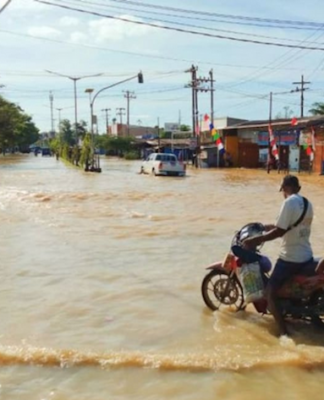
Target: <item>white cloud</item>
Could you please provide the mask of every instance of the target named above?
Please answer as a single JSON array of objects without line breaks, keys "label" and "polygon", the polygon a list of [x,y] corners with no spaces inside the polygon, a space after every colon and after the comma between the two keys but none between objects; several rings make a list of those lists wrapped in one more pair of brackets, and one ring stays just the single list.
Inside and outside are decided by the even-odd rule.
[{"label": "white cloud", "polygon": [[[100,43],[107,42],[107,40],[119,41],[131,37],[138,37],[147,35],[152,29],[150,27],[142,25],[138,25],[121,21],[115,20],[109,20],[105,19],[101,19],[95,20],[89,22],[89,33],[93,38],[95,42]],[[136,20],[134,17],[125,15],[121,18],[124,18]]]},{"label": "white cloud", "polygon": [[80,21],[76,18],[67,16],[65,16],[61,18],[59,22],[60,25],[66,27],[71,27],[78,26]]},{"label": "white cloud", "polygon": [[[32,0],[15,0],[9,5],[10,9],[22,10],[31,11],[39,11],[45,9],[46,9],[46,5],[39,3],[36,2]],[[1,5],[1,1],[0,3]]]},{"label": "white cloud", "polygon": [[82,43],[86,42],[87,38],[87,35],[81,32],[76,32],[78,31],[74,32],[70,35],[70,41],[73,43],[77,43],[75,44]]},{"label": "white cloud", "polygon": [[39,36],[47,38],[57,38],[61,36],[61,32],[54,28],[46,26],[37,26],[33,27],[30,27],[27,32],[28,34],[32,35]]}]

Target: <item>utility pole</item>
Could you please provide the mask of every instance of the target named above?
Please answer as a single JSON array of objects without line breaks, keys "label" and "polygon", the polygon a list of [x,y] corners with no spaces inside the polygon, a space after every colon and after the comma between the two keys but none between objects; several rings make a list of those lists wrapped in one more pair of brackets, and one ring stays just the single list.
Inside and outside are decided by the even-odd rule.
[{"label": "utility pole", "polygon": [[109,111],[111,111],[111,109],[109,108],[105,108],[107,109],[102,109],[101,111],[105,112],[106,120],[106,132],[109,136]]},{"label": "utility pole", "polygon": [[51,116],[51,133],[53,134],[55,131],[54,126],[54,122],[53,107],[54,97],[52,92],[50,90],[49,98],[50,102]]},{"label": "utility pole", "polygon": [[198,100],[196,88],[197,88],[197,73],[198,67],[193,65],[192,65],[190,69],[189,69],[184,72],[191,73],[191,80],[189,84],[185,87],[190,87],[192,90],[192,124],[193,136],[196,140],[197,142],[195,152],[196,150],[196,156],[194,160],[196,168],[198,168],[198,161],[197,157],[198,149],[198,139],[197,130],[198,118],[197,120],[198,112]]},{"label": "utility pole", "polygon": [[157,120],[158,136],[158,151],[160,154],[160,147],[161,143],[159,142],[161,142],[160,137],[160,119],[158,116]]},{"label": "utility pole", "polygon": [[301,87],[296,87],[296,92],[301,92],[301,118],[303,118],[304,114],[304,92],[310,88],[307,88],[303,87],[308,84],[311,84],[311,82],[308,82],[304,81],[304,75],[302,75],[301,78],[301,82],[293,82],[294,85],[301,85]]},{"label": "utility pole", "polygon": [[270,125],[272,121],[272,117],[273,101],[273,92],[270,92],[269,105],[269,125]]},{"label": "utility pole", "polygon": [[[123,116],[126,115],[125,112],[125,108],[116,108],[116,115],[120,117],[120,123],[122,131],[124,131],[123,128]],[[117,133],[118,135],[118,132]]]},{"label": "utility pole", "polygon": [[213,69],[211,69],[209,73],[210,79],[210,83],[211,101],[211,124],[214,125],[214,90],[215,92],[214,85],[214,80]]},{"label": "utility pole", "polygon": [[[196,78],[195,93],[196,91],[196,104],[198,105],[198,94],[199,92],[206,93],[210,92],[211,94],[211,122],[213,125],[214,115],[214,84],[213,71],[212,69],[209,73],[209,77],[202,77]],[[199,134],[197,138],[198,145],[198,149],[200,149],[201,141],[201,135]],[[218,154],[217,161],[217,165],[219,168],[220,162],[219,151]],[[197,122],[198,120],[198,106],[197,107],[196,113],[197,117]],[[201,125],[202,127],[202,121],[201,123],[200,127]]]},{"label": "utility pole", "polygon": [[135,93],[133,92],[127,91],[123,92],[126,94],[124,96],[127,100],[127,133],[128,137],[130,133],[130,100],[135,99],[136,99]]}]

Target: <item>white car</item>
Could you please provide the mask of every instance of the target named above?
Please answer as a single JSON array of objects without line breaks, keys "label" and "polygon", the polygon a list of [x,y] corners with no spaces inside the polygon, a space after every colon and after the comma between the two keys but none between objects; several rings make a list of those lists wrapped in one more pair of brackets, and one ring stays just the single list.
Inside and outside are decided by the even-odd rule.
[{"label": "white car", "polygon": [[176,156],[173,154],[156,153],[152,153],[142,164],[141,169],[141,173],[159,175],[182,176],[186,176],[186,167],[184,163],[178,160]]}]

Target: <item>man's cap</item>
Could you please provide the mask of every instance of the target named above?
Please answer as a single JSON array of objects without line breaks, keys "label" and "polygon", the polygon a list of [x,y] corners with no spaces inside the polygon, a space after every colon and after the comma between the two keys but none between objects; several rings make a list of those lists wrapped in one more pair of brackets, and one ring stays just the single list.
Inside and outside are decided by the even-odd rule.
[{"label": "man's cap", "polygon": [[283,189],[283,187],[292,187],[298,189],[300,189],[300,185],[299,182],[298,177],[297,177],[293,175],[286,175],[283,179],[280,189],[281,192]]}]

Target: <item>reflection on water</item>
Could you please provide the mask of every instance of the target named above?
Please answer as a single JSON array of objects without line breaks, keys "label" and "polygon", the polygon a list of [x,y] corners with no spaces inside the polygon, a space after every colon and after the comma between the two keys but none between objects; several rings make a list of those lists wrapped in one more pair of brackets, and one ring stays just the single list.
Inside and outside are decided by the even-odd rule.
[{"label": "reflection on water", "polygon": [[[279,340],[271,317],[263,317],[254,313],[252,308],[237,314],[227,311],[213,314],[205,309],[200,293],[200,284],[205,272],[202,268],[225,255],[234,231],[245,223],[253,221],[272,222],[277,215],[283,196],[278,191],[281,177],[274,173],[268,175],[263,171],[235,170],[222,171],[189,169],[187,179],[161,178],[138,175],[140,163],[114,160],[103,160],[103,174],[87,174],[51,158],[28,156],[0,157],[0,216],[1,286],[0,395],[7,399],[104,399],[108,398],[193,399],[222,399],[281,398],[283,391],[288,391],[293,399],[319,399],[323,390],[324,341],[322,332],[299,322],[293,324],[294,339]],[[314,252],[323,255],[321,225],[324,214],[322,177],[301,175],[303,191],[313,202],[315,210],[313,236]],[[278,249],[278,243],[272,241],[263,248],[274,262]],[[264,385],[271,387],[271,392],[265,394]]]}]

